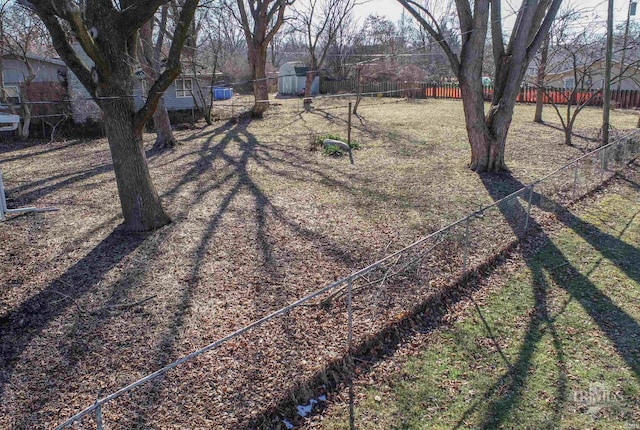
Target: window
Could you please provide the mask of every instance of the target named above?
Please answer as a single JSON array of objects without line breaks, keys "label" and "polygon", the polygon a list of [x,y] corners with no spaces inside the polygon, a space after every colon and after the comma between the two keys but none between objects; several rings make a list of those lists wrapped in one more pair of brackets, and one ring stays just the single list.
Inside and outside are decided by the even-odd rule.
[{"label": "window", "polygon": [[188,78],[182,79],[176,79],[175,83],[176,93],[176,97],[191,97],[192,83],[192,79]]},{"label": "window", "polygon": [[16,86],[5,86],[4,89],[6,98],[9,104],[15,105],[20,104],[20,97],[19,88]]},{"label": "window", "polygon": [[573,77],[569,78],[564,78],[564,88],[570,90],[574,89],[575,85],[575,82]]}]

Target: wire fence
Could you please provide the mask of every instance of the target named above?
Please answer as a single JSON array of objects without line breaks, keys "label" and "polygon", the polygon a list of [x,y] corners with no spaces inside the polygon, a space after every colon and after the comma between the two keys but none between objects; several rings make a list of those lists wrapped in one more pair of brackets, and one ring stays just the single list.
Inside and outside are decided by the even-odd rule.
[{"label": "wire fence", "polygon": [[[290,405],[298,405],[298,418],[307,414],[316,400],[311,401],[317,394],[314,388],[302,389],[298,379],[316,379],[330,385],[338,383],[341,378],[326,370],[351,362],[352,355],[387,327],[415,311],[417,304],[426,303],[447,285],[451,285],[543,224],[550,217],[560,217],[567,213],[567,205],[597,189],[640,154],[640,132],[633,132],[584,155],[527,186],[514,181],[498,190],[489,183],[485,184],[495,201],[398,251],[392,252],[370,265],[330,284],[187,355],[105,396],[56,427],[82,429],[157,428],[156,418],[177,427],[235,428],[250,421],[254,427],[293,428],[294,417],[272,419],[258,425],[259,409],[265,387],[276,385],[291,396]],[[313,357],[303,355],[301,345],[312,345],[317,354]],[[210,352],[216,350],[217,365],[212,364]],[[349,421],[353,427],[355,410],[351,407]],[[281,399],[267,399],[267,403],[281,403]],[[341,331],[327,329],[337,325],[345,329]]]}]

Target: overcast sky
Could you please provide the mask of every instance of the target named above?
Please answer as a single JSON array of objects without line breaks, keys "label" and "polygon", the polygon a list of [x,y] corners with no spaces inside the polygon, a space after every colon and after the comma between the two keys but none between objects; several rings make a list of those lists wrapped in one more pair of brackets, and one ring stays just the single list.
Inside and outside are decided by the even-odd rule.
[{"label": "overcast sky", "polygon": [[[394,22],[398,20],[403,10],[402,6],[395,0],[371,0],[357,7],[356,13],[361,22],[368,14],[377,14],[386,16]],[[564,0],[562,4],[580,5],[580,8],[584,8],[589,12],[590,18],[588,24],[594,25],[601,25],[604,29],[606,25],[607,8],[608,0],[574,0],[570,1]],[[629,5],[629,0],[614,0],[614,20],[618,23],[625,21]],[[521,0],[513,0],[511,1],[505,1],[504,4],[521,5]],[[639,4],[637,15],[631,19],[640,20],[640,4]],[[510,10],[503,12],[503,16],[507,16],[510,12]]]}]

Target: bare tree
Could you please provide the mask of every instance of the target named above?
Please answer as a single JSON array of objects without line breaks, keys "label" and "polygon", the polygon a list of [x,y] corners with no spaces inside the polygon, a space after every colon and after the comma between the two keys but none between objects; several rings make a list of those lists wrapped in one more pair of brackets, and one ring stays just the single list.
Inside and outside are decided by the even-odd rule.
[{"label": "bare tree", "polygon": [[331,45],[330,51],[327,57],[327,67],[333,75],[342,78],[349,76],[353,66],[351,59],[354,54],[355,41],[359,30],[357,22],[352,15],[348,15],[343,21],[343,25],[339,27],[337,32]]},{"label": "bare tree", "polygon": [[[602,96],[602,87],[605,56],[604,43],[602,36],[587,30],[571,33],[564,32],[555,41],[550,53],[548,66],[555,65],[551,68],[547,67],[543,89],[561,122],[564,132],[566,145],[572,145],[573,129],[578,115],[597,98]],[[632,59],[624,66],[617,62],[612,79],[612,85],[630,77],[637,76],[640,66],[640,60]],[[560,84],[564,88],[557,88]]]},{"label": "bare tree", "polygon": [[548,59],[550,39],[549,34],[543,43],[540,53],[540,57],[537,65],[536,88],[536,108],[534,116],[534,122],[542,124],[544,123],[542,115],[543,114],[544,100],[544,82],[546,74]]},{"label": "bare tree", "polygon": [[[135,231],[148,231],[162,227],[171,221],[161,204],[159,197],[150,176],[142,140],[143,127],[152,116],[164,91],[181,72],[180,56],[198,0],[186,0],[178,18],[165,68],[150,88],[144,106],[136,110],[132,96],[135,76],[128,60],[136,57],[138,31],[167,0],[145,0],[95,1],[89,5],[84,1],[60,0],[19,0],[31,7],[43,21],[52,38],[54,47],[63,60],[91,95],[104,113],[104,121],[113,162],[125,227]],[[70,41],[76,40],[95,65],[91,70],[82,62]]]},{"label": "bare tree", "polygon": [[[193,29],[198,31],[193,37],[196,44],[189,56],[188,65],[195,79],[192,88],[192,94],[196,105],[208,126],[213,123],[212,113],[214,98],[213,90],[216,82],[216,76],[228,53],[234,50],[229,46],[234,44],[234,40],[227,39],[227,34],[235,34],[229,31],[229,14],[227,9],[215,4],[203,9],[197,16],[198,23]],[[203,85],[199,75],[202,71],[206,77],[206,85]]]},{"label": "bare tree", "polygon": [[297,38],[296,29],[292,24],[292,20],[285,21],[285,22],[280,30],[274,36],[269,45],[268,59],[270,63],[274,68],[278,68],[283,64],[284,60],[287,56],[296,55],[300,53],[304,54],[303,43]]},{"label": "bare tree", "polygon": [[308,65],[309,69],[306,75],[304,101],[306,108],[311,104],[311,94],[313,81],[319,74],[319,70],[324,64],[330,49],[346,19],[350,16],[356,4],[356,0],[309,0],[305,2],[298,2],[295,11],[296,21],[300,23],[298,31],[304,34],[309,60]]},{"label": "bare tree", "polygon": [[[529,64],[543,42],[563,0],[525,0],[520,7],[509,39],[506,46],[502,23],[502,0],[454,0],[461,38],[461,48],[458,54],[446,40],[445,32],[430,6],[418,0],[397,0],[422,26],[429,33],[445,52],[461,87],[467,132],[471,149],[470,169],[478,172],[507,170],[504,158],[506,140],[521,82]],[[491,19],[491,36],[495,68],[494,95],[489,111],[485,116],[482,84],[484,47]]]},{"label": "bare tree", "polygon": [[268,108],[269,104],[268,86],[266,69],[268,48],[271,41],[284,22],[286,8],[292,4],[295,0],[236,0],[235,7],[228,3],[230,10],[243,28],[247,45],[247,54],[252,73],[255,103],[252,112],[255,117],[262,117]]},{"label": "bare tree", "polygon": [[548,73],[553,72],[556,66],[564,63],[563,55],[560,54],[561,49],[559,49],[565,42],[565,36],[572,38],[569,34],[572,26],[582,28],[580,21],[587,19],[586,9],[582,9],[570,4],[568,4],[559,12],[548,34],[547,35],[539,52],[534,58],[533,62],[537,69],[535,84],[536,88],[536,109],[534,117],[534,122],[543,123],[542,116],[544,105],[545,81]]},{"label": "bare tree", "polygon": [[[155,17],[147,21],[140,29],[139,45],[138,52],[139,50],[138,58],[145,75],[145,82],[150,86],[156,81],[161,73],[162,64],[161,59],[162,48],[164,44],[167,31],[167,25],[169,8],[167,3],[160,8],[160,15],[157,21],[157,31],[155,31],[156,37],[154,42],[154,29],[156,21]],[[153,147],[159,149],[175,147],[178,144],[173,134],[169,117],[168,112],[164,103],[164,96],[161,96],[158,101],[157,107],[153,115],[154,128],[156,133],[156,139]]]}]

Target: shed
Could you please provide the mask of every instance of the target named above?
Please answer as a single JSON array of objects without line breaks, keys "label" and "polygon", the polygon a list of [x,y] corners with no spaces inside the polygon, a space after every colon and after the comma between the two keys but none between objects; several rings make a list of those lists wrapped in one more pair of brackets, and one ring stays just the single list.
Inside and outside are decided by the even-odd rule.
[{"label": "shed", "polygon": [[[282,65],[279,70],[278,85],[278,90],[279,94],[288,95],[303,95],[304,93],[306,78],[306,74],[309,69],[304,63],[298,62],[289,62]],[[317,75],[312,83],[311,92],[313,94],[319,94],[319,78]]]}]

